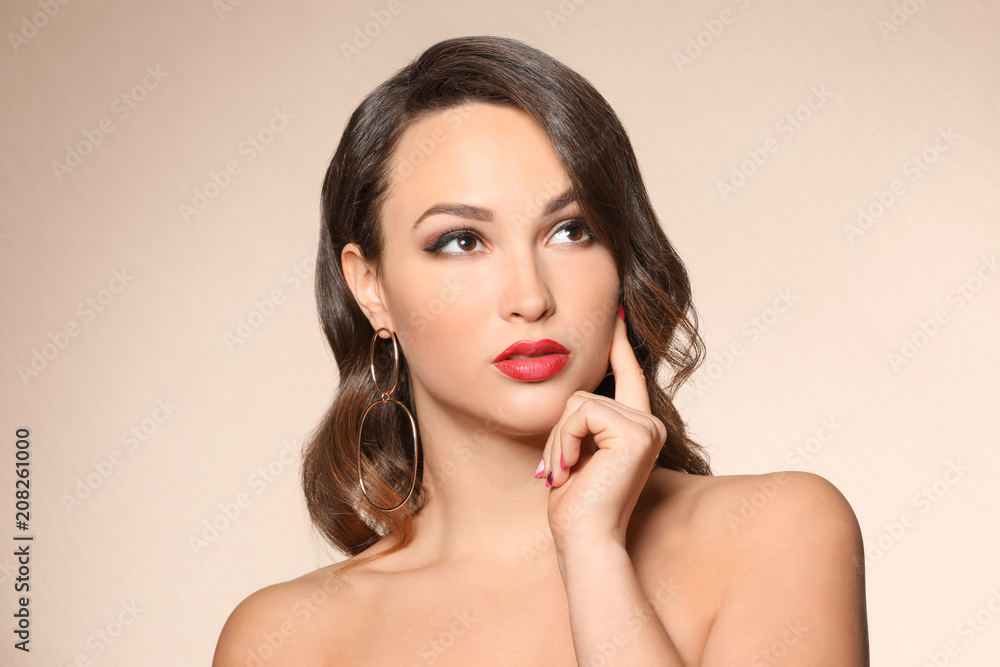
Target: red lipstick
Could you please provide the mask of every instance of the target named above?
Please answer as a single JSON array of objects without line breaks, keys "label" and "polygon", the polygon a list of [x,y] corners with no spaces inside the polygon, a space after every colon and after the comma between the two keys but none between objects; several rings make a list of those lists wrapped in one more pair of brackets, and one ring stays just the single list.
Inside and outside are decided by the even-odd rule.
[{"label": "red lipstick", "polygon": [[494,361],[494,366],[503,373],[517,380],[530,381],[542,380],[552,376],[559,372],[569,361],[569,350],[557,342],[547,339],[536,341],[530,341],[524,340],[516,342],[500,353]]}]

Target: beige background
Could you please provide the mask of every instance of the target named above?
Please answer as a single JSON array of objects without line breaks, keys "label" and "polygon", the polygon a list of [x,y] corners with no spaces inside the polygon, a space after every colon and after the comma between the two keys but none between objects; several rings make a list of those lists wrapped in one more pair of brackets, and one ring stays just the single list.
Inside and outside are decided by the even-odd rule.
[{"label": "beige background", "polygon": [[[222,624],[236,603],[252,591],[336,560],[309,528],[298,482],[299,449],[336,389],[336,371],[317,325],[312,287],[320,181],[349,113],[374,86],[434,42],[452,36],[489,33],[517,37],[559,58],[591,80],[617,110],[632,138],[655,206],[689,268],[711,358],[681,402],[696,437],[709,446],[718,475],[802,468],[831,479],[853,504],[866,537],[873,665],[920,665],[955,642],[946,664],[983,666],[1000,654],[1000,620],[987,606],[1000,585],[997,428],[994,410],[1000,399],[998,232],[998,4],[984,1],[850,0],[838,3],[777,1],[464,3],[453,1],[388,2],[68,2],[15,0],[0,9],[3,143],[0,261],[2,265],[2,543],[12,545],[14,430],[30,427],[32,448],[32,653],[15,652],[5,629],[0,654],[2,664],[176,665],[208,664]],[[7,629],[14,602],[11,546],[1,546],[0,604]],[[742,168],[752,175],[725,198],[717,185]],[[367,26],[374,36],[348,59],[342,50]],[[881,215],[851,235],[860,207]],[[247,136],[270,142],[250,151]],[[207,204],[196,216],[180,207]]]}]

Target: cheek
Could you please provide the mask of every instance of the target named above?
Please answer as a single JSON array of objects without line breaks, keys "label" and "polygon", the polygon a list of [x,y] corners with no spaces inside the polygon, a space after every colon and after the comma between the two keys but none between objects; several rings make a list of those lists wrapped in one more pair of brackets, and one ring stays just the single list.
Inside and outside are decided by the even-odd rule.
[{"label": "cheek", "polygon": [[452,376],[466,366],[480,333],[483,314],[487,301],[474,289],[468,278],[459,272],[439,273],[427,271],[426,266],[418,271],[409,272],[409,277],[398,280],[389,288],[394,298],[388,305],[400,343],[407,353],[407,358],[413,371],[423,376],[448,374]]},{"label": "cheek", "polygon": [[606,366],[619,305],[619,283],[613,257],[608,253],[603,253],[584,262],[568,262],[560,268],[561,293],[559,299],[567,321],[572,323],[568,335],[569,344],[582,355],[583,366],[595,372],[600,371],[602,376]]},{"label": "cheek", "polygon": [[[553,275],[558,276],[562,301],[573,304],[576,310],[599,313],[609,312],[613,314],[617,311],[619,298],[619,283],[613,256],[607,251],[593,253],[582,262],[573,257],[571,261],[559,262],[553,269]],[[599,315],[598,319],[603,321],[605,315]]]},{"label": "cheek", "polygon": [[409,272],[396,282],[391,310],[394,321],[398,327],[410,330],[414,333],[422,333],[441,328],[440,321],[449,322],[459,318],[469,310],[470,294],[473,290],[473,281],[458,271],[428,271],[425,266]]}]

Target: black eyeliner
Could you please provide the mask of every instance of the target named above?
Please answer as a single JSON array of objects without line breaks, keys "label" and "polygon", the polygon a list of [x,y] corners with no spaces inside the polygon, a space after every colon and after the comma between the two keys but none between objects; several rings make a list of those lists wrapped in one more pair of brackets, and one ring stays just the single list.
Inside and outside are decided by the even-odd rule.
[{"label": "black eyeliner", "polygon": [[[480,243],[484,242],[475,231],[467,228],[454,228],[444,231],[429,247],[421,248],[425,252],[435,254],[452,240],[468,236],[476,239]],[[587,240],[572,241],[571,243],[576,244],[598,240],[596,236],[583,218],[575,218],[565,221],[557,227],[556,232],[566,229],[581,228],[587,236]],[[473,254],[470,252],[461,252],[457,253],[447,253],[456,255],[465,254]]]},{"label": "black eyeliner", "polygon": [[[482,243],[482,241],[476,233],[472,230],[464,228],[454,228],[444,232],[429,246],[421,250],[430,253],[435,253],[452,240],[466,236],[470,236],[476,238],[478,242]],[[468,254],[466,253],[450,253],[453,254]]]}]

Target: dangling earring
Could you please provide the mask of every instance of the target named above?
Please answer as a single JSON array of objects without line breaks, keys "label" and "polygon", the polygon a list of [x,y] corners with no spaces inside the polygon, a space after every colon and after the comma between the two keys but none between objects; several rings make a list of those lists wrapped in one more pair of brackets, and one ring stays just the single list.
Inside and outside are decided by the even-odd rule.
[{"label": "dangling earring", "polygon": [[[397,387],[399,364],[399,357],[397,341],[395,333],[380,327],[375,333],[371,343],[370,360],[370,367],[373,380],[380,397],[368,406],[363,415],[359,426],[357,440],[358,478],[362,492],[370,504],[379,510],[389,512],[396,510],[408,501],[414,489],[416,480],[418,448],[416,423],[411,413],[404,404],[390,396]],[[405,498],[398,504],[390,508],[384,508],[374,503],[367,494],[363,483],[361,467],[361,437],[365,419],[369,411],[379,403],[395,403],[405,411],[411,423],[414,448],[414,468],[410,488]],[[384,330],[392,335],[394,368],[393,373],[393,382],[391,388],[387,391],[382,390],[378,383],[374,361],[375,345],[379,337],[379,332]]]}]

